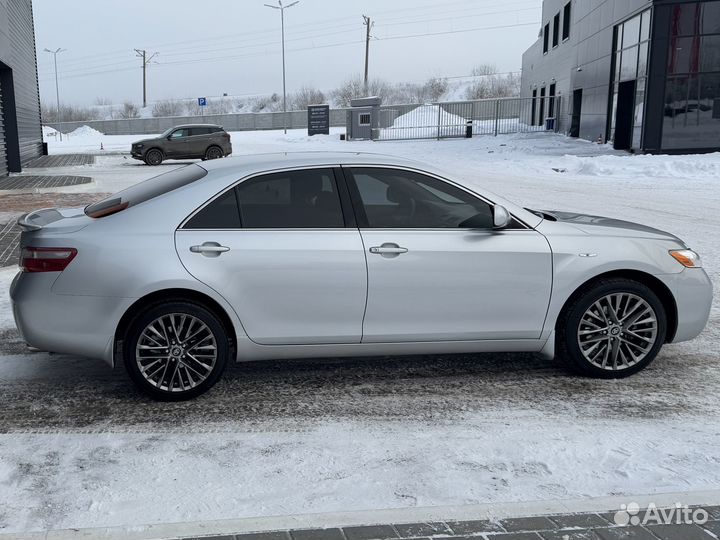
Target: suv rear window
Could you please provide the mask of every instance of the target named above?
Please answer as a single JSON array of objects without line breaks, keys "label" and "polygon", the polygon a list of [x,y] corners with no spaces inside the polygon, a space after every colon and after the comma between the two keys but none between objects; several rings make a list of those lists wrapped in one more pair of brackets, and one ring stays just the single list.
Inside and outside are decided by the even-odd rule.
[{"label": "suv rear window", "polygon": [[190,165],[165,173],[132,186],[118,193],[85,208],[85,214],[94,218],[99,218],[114,214],[128,208],[142,203],[190,184],[205,177],[209,173],[204,169],[196,165]]}]

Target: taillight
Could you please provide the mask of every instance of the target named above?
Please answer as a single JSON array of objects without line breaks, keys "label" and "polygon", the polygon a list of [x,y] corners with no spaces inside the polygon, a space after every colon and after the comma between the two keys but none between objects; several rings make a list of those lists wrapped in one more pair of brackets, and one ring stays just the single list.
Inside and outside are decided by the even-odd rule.
[{"label": "taillight", "polygon": [[32,273],[45,272],[60,272],[64,271],[77,254],[77,250],[73,248],[41,248],[27,247],[22,249],[20,260],[20,266],[24,272]]}]

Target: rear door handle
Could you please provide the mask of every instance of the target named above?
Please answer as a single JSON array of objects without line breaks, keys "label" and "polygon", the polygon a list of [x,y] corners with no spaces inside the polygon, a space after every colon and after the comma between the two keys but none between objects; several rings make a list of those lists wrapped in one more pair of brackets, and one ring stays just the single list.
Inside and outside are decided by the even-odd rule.
[{"label": "rear door handle", "polygon": [[407,248],[400,247],[399,245],[392,243],[385,243],[380,246],[376,247],[372,247],[369,249],[370,253],[375,254],[386,256],[397,256],[408,252]]},{"label": "rear door handle", "polygon": [[207,242],[200,245],[190,246],[190,251],[193,253],[198,253],[208,257],[217,257],[226,252],[230,251],[230,247],[223,246],[215,242]]}]

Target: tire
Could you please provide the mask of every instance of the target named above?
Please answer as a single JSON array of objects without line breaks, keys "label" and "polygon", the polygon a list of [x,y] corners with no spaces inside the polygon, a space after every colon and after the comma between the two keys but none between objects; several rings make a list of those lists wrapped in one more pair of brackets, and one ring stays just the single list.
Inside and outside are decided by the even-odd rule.
[{"label": "tire", "polygon": [[145,155],[144,160],[147,165],[152,166],[156,166],[161,165],[164,159],[163,153],[158,149],[150,149]]},{"label": "tire", "polygon": [[210,146],[206,151],[204,158],[206,160],[210,160],[222,158],[224,157],[224,152],[220,147],[216,146]]},{"label": "tire", "polygon": [[641,371],[655,359],[665,341],[667,330],[667,317],[661,301],[650,288],[636,281],[620,278],[609,278],[596,281],[575,294],[563,311],[556,327],[558,355],[567,360],[575,371],[587,376],[606,379],[624,378]]},{"label": "tire", "polygon": [[123,356],[126,368],[131,378],[141,391],[158,401],[182,401],[194,398],[208,391],[218,380],[226,367],[230,351],[227,333],[222,323],[216,315],[201,305],[182,301],[171,301],[152,306],[143,312],[131,322],[125,335],[123,345]]}]

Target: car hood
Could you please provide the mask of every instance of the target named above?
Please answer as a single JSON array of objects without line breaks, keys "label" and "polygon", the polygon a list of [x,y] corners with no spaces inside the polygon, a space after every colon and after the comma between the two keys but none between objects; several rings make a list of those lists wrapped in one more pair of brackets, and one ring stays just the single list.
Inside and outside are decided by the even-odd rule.
[{"label": "car hood", "polygon": [[679,238],[672,234],[664,231],[640,224],[606,217],[559,211],[542,211],[547,215],[562,223],[568,224],[588,234],[610,236],[620,236],[638,238],[646,238],[668,240],[672,240],[684,244]]},{"label": "car hood", "polygon": [[160,139],[156,138],[149,138],[147,139],[139,140],[132,143],[132,145],[142,144],[146,144],[154,142],[156,142]]}]

